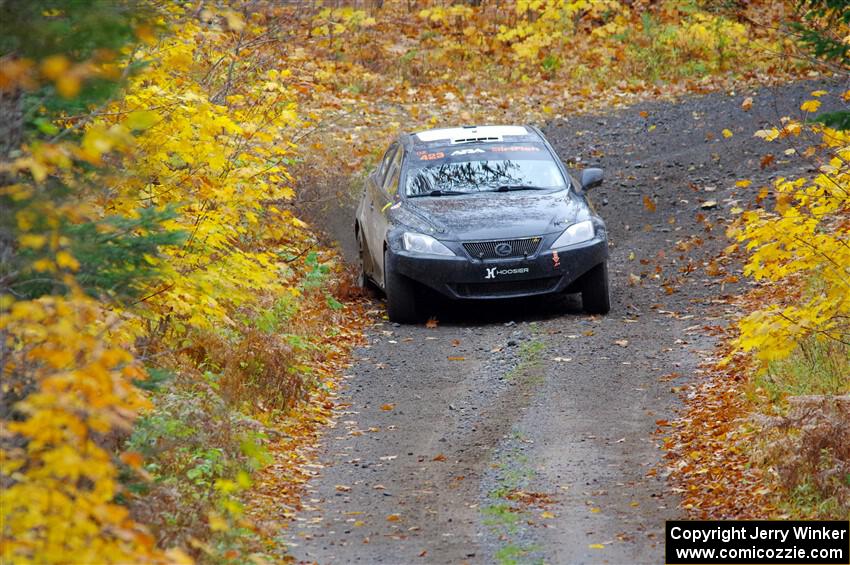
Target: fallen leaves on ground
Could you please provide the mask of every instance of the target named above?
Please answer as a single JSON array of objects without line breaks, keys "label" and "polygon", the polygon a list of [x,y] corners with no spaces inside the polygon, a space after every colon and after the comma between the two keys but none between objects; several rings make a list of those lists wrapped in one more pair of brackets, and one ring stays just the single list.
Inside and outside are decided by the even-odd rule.
[{"label": "fallen leaves on ground", "polygon": [[[666,456],[670,482],[682,500],[681,505],[693,519],[757,519],[770,517],[776,510],[768,490],[764,489],[768,479],[763,471],[752,463],[750,449],[758,435],[757,428],[746,424],[752,407],[747,401],[742,389],[749,373],[754,368],[747,356],[737,355],[727,367],[720,366],[718,361],[708,362],[700,367],[708,377],[686,390],[685,399],[686,407],[681,417],[672,422],[658,421],[657,425],[672,425],[672,430],[665,440]],[[730,341],[734,336],[733,330],[724,330],[725,337],[712,355],[715,360],[731,353]]]}]

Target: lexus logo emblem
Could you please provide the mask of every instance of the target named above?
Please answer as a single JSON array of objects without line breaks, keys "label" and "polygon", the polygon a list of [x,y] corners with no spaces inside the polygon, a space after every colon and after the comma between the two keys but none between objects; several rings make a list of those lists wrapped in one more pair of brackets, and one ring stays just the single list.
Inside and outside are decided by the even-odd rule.
[{"label": "lexus logo emblem", "polygon": [[495,252],[498,256],[505,257],[510,255],[513,251],[512,246],[508,243],[503,242],[496,245],[495,248]]}]

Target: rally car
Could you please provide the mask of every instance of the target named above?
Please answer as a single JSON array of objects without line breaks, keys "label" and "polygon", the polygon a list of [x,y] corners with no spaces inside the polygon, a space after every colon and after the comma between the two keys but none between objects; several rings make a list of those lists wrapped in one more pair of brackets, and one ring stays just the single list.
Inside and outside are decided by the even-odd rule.
[{"label": "rally car", "polygon": [[427,314],[427,295],[437,293],[454,300],[486,300],[580,292],[584,311],[602,315],[610,310],[607,264],[608,248],[606,226],[588,202],[585,192],[603,181],[601,169],[585,168],[578,182],[572,177],[537,127],[514,125],[508,126],[475,126],[428,130],[402,135],[389,146],[376,170],[370,174],[356,212],[355,233],[359,249],[362,284],[373,284],[385,292],[389,320],[413,324]]}]

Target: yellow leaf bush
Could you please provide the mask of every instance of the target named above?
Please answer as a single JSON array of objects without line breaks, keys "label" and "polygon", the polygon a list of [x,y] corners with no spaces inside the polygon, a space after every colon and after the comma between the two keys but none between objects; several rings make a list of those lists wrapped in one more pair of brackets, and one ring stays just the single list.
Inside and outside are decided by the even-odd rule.
[{"label": "yellow leaf bush", "polygon": [[781,284],[783,290],[774,301],[744,317],[740,322],[741,334],[737,342],[742,349],[755,351],[757,358],[766,363],[788,357],[802,341],[809,337],[847,345],[850,341],[850,221],[850,133],[814,126],[804,126],[789,120],[781,131],[775,128],[764,138],[768,140],[800,135],[801,130],[819,134],[822,140],[819,173],[810,178],[777,179],[774,185],[775,203],[773,210],[758,209],[746,212],[730,233],[750,251],[744,272],[755,279]]},{"label": "yellow leaf bush", "polygon": [[144,373],[127,350],[102,338],[120,321],[96,302],[80,295],[71,297],[46,297],[36,300],[15,302],[2,318],[0,328],[8,344],[16,344],[4,362],[7,373],[13,372],[34,391],[15,407],[23,418],[7,423],[4,432],[16,435],[16,445],[0,453],[3,479],[13,481],[0,491],[3,525],[2,561],[8,562],[66,563],[71,555],[79,562],[191,562],[180,552],[163,553],[155,547],[154,538],[129,517],[128,509],[113,502],[118,491],[117,472],[110,453],[102,447],[100,440],[114,429],[129,429],[138,411],[148,406],[148,402],[132,384],[132,379],[144,378]]},{"label": "yellow leaf bush", "polygon": [[[159,43],[136,52],[139,60],[160,60],[129,80],[126,95],[109,108],[110,121],[95,121],[88,131],[138,122],[138,109],[146,109],[145,127],[135,138],[135,149],[122,165],[124,173],[101,205],[129,216],[139,204],[159,208],[171,206],[179,213],[168,227],[190,235],[183,247],[166,249],[157,264],[167,274],[150,293],[158,293],[141,305],[145,318],[169,316],[178,331],[210,330],[233,324],[230,315],[235,309],[254,302],[259,293],[279,294],[292,274],[283,266],[269,241],[298,240],[293,217],[278,207],[293,196],[292,181],[283,162],[293,153],[283,134],[295,120],[295,105],[282,75],[275,69],[245,72],[252,62],[247,47],[241,51],[234,34],[188,19]],[[195,77],[209,72],[217,60],[231,67],[216,83],[201,84]],[[256,24],[249,22],[242,34],[261,31]]]},{"label": "yellow leaf bush", "polygon": [[[1,218],[15,236],[14,271],[2,273],[2,375],[10,414],[0,438],[1,474],[0,534],[4,562],[95,562],[191,562],[179,545],[196,557],[216,558],[252,542],[241,522],[240,493],[251,484],[250,473],[263,463],[263,425],[236,411],[278,413],[303,398],[318,371],[311,369],[324,352],[315,344],[340,305],[326,294],[329,253],[306,252],[315,242],[306,225],[291,214],[288,202],[295,195],[288,165],[295,157],[292,130],[299,121],[287,71],[266,49],[268,28],[264,13],[239,14],[230,10],[187,13],[178,5],[162,5],[155,14],[171,28],[159,38],[141,25],[143,43],[125,48],[120,56],[88,60],[66,88],[58,84],[81,64],[60,57],[30,64],[0,60],[0,87],[21,90],[54,83],[57,95],[72,104],[87,92],[90,77],[126,77],[118,96],[102,106],[78,115],[41,113],[42,126],[12,158],[0,163],[0,196],[11,210]],[[167,394],[145,382],[148,374],[172,375]],[[367,26],[357,14],[329,14]],[[168,504],[181,520],[168,522]],[[130,435],[131,452],[118,455]]]}]

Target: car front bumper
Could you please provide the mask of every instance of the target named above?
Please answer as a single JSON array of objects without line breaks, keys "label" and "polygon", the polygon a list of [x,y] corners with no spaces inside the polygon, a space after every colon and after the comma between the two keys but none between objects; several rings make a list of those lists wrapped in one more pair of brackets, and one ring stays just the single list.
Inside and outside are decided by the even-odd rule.
[{"label": "car front bumper", "polygon": [[459,249],[454,249],[456,256],[438,256],[413,254],[400,250],[388,250],[386,268],[391,269],[452,299],[495,299],[521,297],[563,292],[588,271],[606,260],[608,256],[607,239],[596,238],[587,242],[556,251],[547,249],[527,258],[489,259],[485,260],[473,259]]}]

